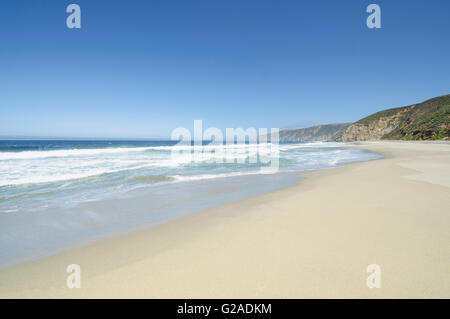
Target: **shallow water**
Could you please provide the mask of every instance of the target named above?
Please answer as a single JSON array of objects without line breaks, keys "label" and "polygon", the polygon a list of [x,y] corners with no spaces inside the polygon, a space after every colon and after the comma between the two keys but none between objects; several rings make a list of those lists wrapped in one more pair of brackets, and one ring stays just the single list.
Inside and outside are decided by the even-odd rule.
[{"label": "shallow water", "polygon": [[[162,141],[138,142],[110,141],[17,141],[11,142],[1,141],[0,146],[0,212],[0,266],[3,267],[46,255],[81,244],[158,223],[202,209],[295,184],[298,178],[294,172],[333,167],[343,163],[375,159],[381,156],[367,151],[343,148],[344,144],[330,143],[310,143],[280,144],[276,153],[262,151],[255,145],[246,144],[215,147],[208,157],[183,152],[174,154],[173,150],[184,151],[192,147]],[[250,162],[255,154],[273,160]],[[279,165],[279,170],[270,169],[276,155]],[[197,146],[198,149],[211,151],[211,146]]]}]

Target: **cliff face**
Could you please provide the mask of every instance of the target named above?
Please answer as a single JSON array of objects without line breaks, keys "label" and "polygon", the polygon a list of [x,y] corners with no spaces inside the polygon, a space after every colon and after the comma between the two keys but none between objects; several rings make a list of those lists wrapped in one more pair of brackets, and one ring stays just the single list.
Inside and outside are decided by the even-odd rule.
[{"label": "cliff face", "polygon": [[419,104],[403,107],[385,110],[374,114],[360,120],[350,125],[336,136],[336,141],[340,141],[344,142],[389,139],[415,140],[438,139],[449,139],[450,135],[450,95],[443,96],[431,99]]},{"label": "cliff face", "polygon": [[334,141],[339,133],[343,131],[350,123],[344,123],[342,124],[335,124],[321,125],[300,129],[296,129],[284,130],[280,131],[279,138],[280,142],[292,142],[315,141]]},{"label": "cliff face", "polygon": [[337,136],[336,140],[344,142],[355,141],[377,140],[381,140],[384,136],[392,132],[395,128],[399,126],[403,114],[408,111],[408,107],[404,108],[396,109],[392,109],[396,111],[391,114],[385,114],[375,119],[368,121],[361,120],[350,125]]},{"label": "cliff face", "polygon": [[302,129],[282,130],[279,136],[281,142],[325,141],[335,141],[344,142],[378,140],[386,139],[395,140],[418,140],[439,139],[450,140],[450,95],[446,95],[437,97],[418,104],[381,111],[364,118],[354,123],[320,125]]}]

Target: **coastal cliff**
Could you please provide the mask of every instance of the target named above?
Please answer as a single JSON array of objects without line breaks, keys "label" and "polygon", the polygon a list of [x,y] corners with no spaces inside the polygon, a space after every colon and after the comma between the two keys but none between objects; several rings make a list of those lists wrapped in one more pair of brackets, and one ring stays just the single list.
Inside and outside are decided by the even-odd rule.
[{"label": "coastal cliff", "polygon": [[350,125],[336,136],[336,141],[347,142],[356,141],[379,140],[426,140],[449,139],[450,135],[450,95],[446,95],[434,98],[418,104],[381,111],[364,118]]},{"label": "coastal cliff", "polygon": [[320,125],[299,129],[291,129],[281,130],[279,137],[280,142],[328,141],[349,142],[357,141],[390,140],[450,140],[450,94],[433,98],[421,103],[412,105],[384,110],[373,114],[353,123],[332,124]]},{"label": "coastal cliff", "polygon": [[351,124],[349,123],[343,123],[341,124],[334,124],[320,125],[306,128],[298,129],[292,129],[284,130],[280,131],[279,138],[280,142],[292,142],[315,141],[334,141],[338,135],[346,128]]}]

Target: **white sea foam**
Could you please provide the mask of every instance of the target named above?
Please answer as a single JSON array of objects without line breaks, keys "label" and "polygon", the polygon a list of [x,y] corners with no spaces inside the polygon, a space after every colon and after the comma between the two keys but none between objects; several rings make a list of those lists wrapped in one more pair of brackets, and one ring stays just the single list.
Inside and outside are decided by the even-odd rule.
[{"label": "white sea foam", "polygon": [[[147,168],[162,169],[176,168],[193,163],[209,162],[214,163],[230,163],[236,161],[242,162],[250,158],[256,159],[257,155],[266,155],[270,153],[270,147],[253,144],[237,144],[233,145],[181,146],[164,146],[129,148],[95,149],[76,149],[66,150],[11,152],[0,153],[0,178],[0,186],[45,183],[72,180],[131,170],[135,170]],[[147,152],[150,150],[157,150],[157,152]],[[167,150],[174,150],[173,153]],[[165,150],[165,152],[158,151]]]},{"label": "white sea foam", "polygon": [[[131,227],[142,227],[143,223],[158,222],[216,204],[294,184],[295,174],[278,174],[267,164],[249,162],[250,158],[256,156],[279,156],[280,172],[294,172],[333,167],[346,162],[361,161],[377,158],[376,154],[353,149],[344,149],[340,143],[304,143],[272,145],[258,145],[254,144],[191,146],[187,145],[165,146],[146,143],[151,146],[133,147],[138,144],[128,143],[131,147],[115,147],[99,149],[75,149],[42,151],[0,152],[0,241],[7,249],[0,253],[0,266],[4,261],[18,260],[31,252],[38,254],[40,247],[59,247],[77,242],[92,235],[98,238],[99,234],[110,235],[115,231],[127,230]],[[141,196],[144,204],[134,205],[134,200],[126,201],[127,197]],[[244,177],[245,176],[267,174],[263,176]],[[96,200],[96,205],[86,204]]]},{"label": "white sea foam", "polygon": [[[81,149],[11,152],[0,152],[0,186],[15,186],[62,182],[84,179],[92,177],[102,177],[107,181],[107,174],[122,174],[109,182],[120,184],[119,180],[127,180],[126,176],[135,174],[173,177],[177,181],[207,179],[251,174],[274,173],[269,167],[261,167],[261,163],[252,165],[259,155],[271,159],[272,155],[279,156],[282,170],[300,171],[328,167],[332,167],[341,163],[371,159],[374,155],[355,150],[341,148],[342,143],[311,142],[305,143],[273,145],[269,144],[193,145],[157,146],[135,147],[122,147],[98,149]],[[280,153],[271,154],[275,150]],[[233,162],[240,164],[232,166]]]},{"label": "white sea foam", "polygon": [[92,156],[110,154],[119,154],[150,151],[152,150],[157,151],[189,151],[216,150],[220,149],[227,150],[261,149],[269,147],[276,147],[272,144],[269,143],[265,144],[228,144],[220,145],[216,144],[204,145],[183,145],[179,144],[172,146],[160,146],[138,147],[124,147],[110,148],[88,149],[73,149],[59,150],[37,151],[5,152],[0,152],[0,161],[7,160],[34,159],[61,157]]},{"label": "white sea foam", "polygon": [[92,149],[78,149],[60,150],[38,151],[7,152],[0,152],[0,160],[7,160],[30,159],[37,159],[57,157],[84,156],[89,156],[105,154],[125,153],[132,152],[140,152],[148,150],[153,149],[153,147],[136,147],[134,148],[123,147],[119,148],[114,148]]}]

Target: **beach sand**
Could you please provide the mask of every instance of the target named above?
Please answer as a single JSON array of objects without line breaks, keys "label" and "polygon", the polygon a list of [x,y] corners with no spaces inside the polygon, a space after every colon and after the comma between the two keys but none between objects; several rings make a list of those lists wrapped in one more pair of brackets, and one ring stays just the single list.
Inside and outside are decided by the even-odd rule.
[{"label": "beach sand", "polygon": [[[255,196],[179,218],[144,230],[87,245],[35,261],[0,270],[0,297],[75,298],[133,297],[160,298],[425,298],[450,298],[450,143],[372,142],[352,146],[385,154],[385,159],[345,165],[338,168],[315,171],[302,174],[298,185],[269,193]],[[81,267],[81,289],[66,288],[66,266],[78,263]],[[365,283],[369,274],[365,271],[369,264],[378,264],[381,269],[381,288],[369,289]]]}]

